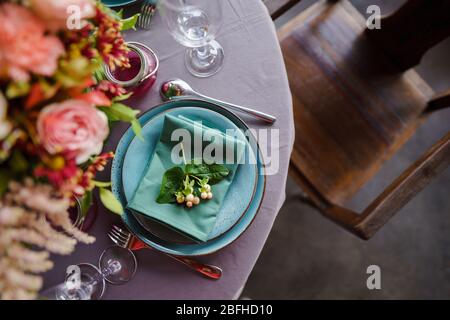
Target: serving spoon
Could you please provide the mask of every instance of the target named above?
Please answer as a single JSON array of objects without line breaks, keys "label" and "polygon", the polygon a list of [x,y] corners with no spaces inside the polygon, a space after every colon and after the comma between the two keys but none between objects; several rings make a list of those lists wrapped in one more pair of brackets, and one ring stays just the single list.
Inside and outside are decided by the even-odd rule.
[{"label": "serving spoon", "polygon": [[234,104],[222,101],[202,94],[194,90],[188,83],[183,80],[179,79],[171,79],[162,83],[160,90],[160,94],[163,100],[166,101],[180,99],[188,97],[197,97],[202,99],[233,110],[247,114],[271,124],[272,124],[276,121],[276,117],[259,111]]}]

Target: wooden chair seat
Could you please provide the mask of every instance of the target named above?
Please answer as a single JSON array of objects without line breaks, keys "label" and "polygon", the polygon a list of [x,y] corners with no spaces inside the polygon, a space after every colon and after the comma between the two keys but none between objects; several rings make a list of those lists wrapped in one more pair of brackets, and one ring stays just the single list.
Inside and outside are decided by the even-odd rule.
[{"label": "wooden chair seat", "polygon": [[341,205],[367,182],[377,171],[385,160],[395,153],[410,136],[422,119],[421,115],[434,93],[415,71],[399,72],[389,57],[369,39],[365,32],[365,19],[347,0],[336,3],[320,1],[299,15],[280,30],[279,35],[293,98],[296,139],[291,161],[294,169],[293,175],[316,190],[330,202]]}]

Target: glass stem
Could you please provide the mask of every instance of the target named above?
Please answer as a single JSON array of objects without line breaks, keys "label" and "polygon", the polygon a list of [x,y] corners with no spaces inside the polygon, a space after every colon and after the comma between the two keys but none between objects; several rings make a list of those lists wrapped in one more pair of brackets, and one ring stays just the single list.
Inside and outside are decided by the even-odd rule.
[{"label": "glass stem", "polygon": [[114,260],[112,261],[108,261],[108,266],[101,270],[101,273],[96,274],[87,284],[87,285],[92,286],[96,285],[98,282],[107,277],[111,275],[115,274],[121,270],[121,265],[119,261]]},{"label": "glass stem", "polygon": [[206,46],[195,48],[194,50],[196,54],[196,55],[200,60],[204,60],[208,59],[211,55],[211,51],[209,45],[204,45]]},{"label": "glass stem", "polygon": [[[107,277],[114,274],[118,273],[121,269],[121,265],[119,261],[115,260],[109,260],[108,262],[108,266],[101,270],[101,275],[97,275],[100,277],[106,278]],[[99,280],[102,278],[98,279]]]}]

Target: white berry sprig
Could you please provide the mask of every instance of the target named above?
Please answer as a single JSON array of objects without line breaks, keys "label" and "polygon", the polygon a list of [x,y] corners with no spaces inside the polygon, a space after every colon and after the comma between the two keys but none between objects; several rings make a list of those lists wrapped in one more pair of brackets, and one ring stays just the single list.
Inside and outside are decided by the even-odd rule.
[{"label": "white berry sprig", "polygon": [[[195,205],[199,205],[201,201],[200,197],[204,200],[212,199],[213,195],[211,191],[211,186],[208,184],[209,180],[208,178],[201,179],[193,175],[186,174],[185,178],[183,182],[182,189],[177,191],[175,194],[177,203],[186,205],[186,207],[191,208]],[[197,184],[197,190],[194,189]]]},{"label": "white berry sprig", "polygon": [[214,163],[208,164],[201,161],[192,161],[187,163],[184,157],[183,151],[183,159],[185,163],[184,167],[177,166],[169,169],[164,173],[159,194],[155,202],[161,204],[176,203],[183,205],[189,208],[199,205],[202,201],[213,199],[212,185],[218,184],[230,174],[230,170],[223,165]]}]

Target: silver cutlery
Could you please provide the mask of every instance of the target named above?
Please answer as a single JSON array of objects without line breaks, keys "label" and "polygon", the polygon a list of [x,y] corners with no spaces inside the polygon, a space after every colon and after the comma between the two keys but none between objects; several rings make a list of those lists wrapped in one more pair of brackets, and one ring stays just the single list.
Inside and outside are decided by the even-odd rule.
[{"label": "silver cutlery", "polygon": [[[143,249],[148,249],[155,250],[140,240],[129,232],[120,228],[117,226],[113,225],[112,228],[108,234],[109,238],[116,244],[119,246],[135,251]],[[172,255],[165,253],[164,254],[198,272],[209,279],[218,280],[222,277],[222,271],[219,267],[198,262],[190,258]]]},{"label": "silver cutlery", "polygon": [[160,95],[164,101],[172,100],[181,99],[188,97],[197,97],[224,107],[247,114],[271,124],[272,124],[276,121],[276,117],[259,111],[234,104],[226,102],[213,98],[207,96],[195,91],[188,83],[183,80],[179,79],[171,79],[162,83],[160,90]]},{"label": "silver cutlery", "polygon": [[156,11],[156,1],[154,0],[144,0],[140,11],[140,15],[137,22],[138,26],[142,28],[147,30],[150,29],[151,22],[154,15]]}]

